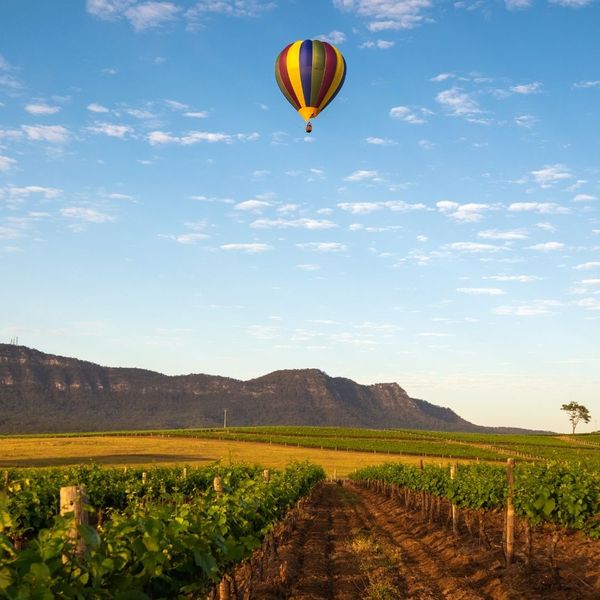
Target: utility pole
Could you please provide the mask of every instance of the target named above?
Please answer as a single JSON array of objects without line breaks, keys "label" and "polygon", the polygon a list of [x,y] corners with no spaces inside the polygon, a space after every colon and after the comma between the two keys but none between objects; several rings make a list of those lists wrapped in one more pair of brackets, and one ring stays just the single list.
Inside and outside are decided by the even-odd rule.
[{"label": "utility pole", "polygon": [[227,427],[227,408],[225,408],[224,411],[224,421],[223,428],[226,429]]}]

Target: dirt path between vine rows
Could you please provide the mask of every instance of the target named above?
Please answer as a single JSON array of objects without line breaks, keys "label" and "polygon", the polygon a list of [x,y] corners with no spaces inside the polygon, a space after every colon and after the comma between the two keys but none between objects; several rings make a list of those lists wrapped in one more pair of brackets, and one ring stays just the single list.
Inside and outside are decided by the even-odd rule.
[{"label": "dirt path between vine rows", "polygon": [[[480,548],[478,540],[464,533],[457,538],[441,525],[428,523],[415,513],[406,510],[399,501],[347,483],[343,484],[325,483],[314,492],[310,501],[290,528],[264,550],[261,571],[253,570],[249,587],[243,597],[259,600],[385,600],[390,599],[449,600],[600,600],[600,543],[568,538],[562,541],[564,560],[560,565],[561,582],[558,586],[541,552],[533,569],[527,569],[520,559],[507,570],[498,544],[490,549]],[[544,537],[534,541],[541,550],[545,544]]]}]

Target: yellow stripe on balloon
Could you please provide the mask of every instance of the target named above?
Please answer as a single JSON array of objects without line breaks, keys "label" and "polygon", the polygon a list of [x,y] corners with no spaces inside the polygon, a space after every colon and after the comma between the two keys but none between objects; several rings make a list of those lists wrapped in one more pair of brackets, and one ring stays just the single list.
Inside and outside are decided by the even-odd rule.
[{"label": "yellow stripe on balloon", "polygon": [[298,40],[292,44],[288,51],[286,59],[288,76],[301,107],[306,106],[302,85],[300,69],[300,62],[299,58],[300,50],[303,40]]},{"label": "yellow stripe on balloon", "polygon": [[320,112],[329,101],[340,85],[342,79],[344,74],[344,60],[341,54],[338,49],[334,46],[332,46],[337,58],[336,71],[333,79],[326,94],[318,108]]}]

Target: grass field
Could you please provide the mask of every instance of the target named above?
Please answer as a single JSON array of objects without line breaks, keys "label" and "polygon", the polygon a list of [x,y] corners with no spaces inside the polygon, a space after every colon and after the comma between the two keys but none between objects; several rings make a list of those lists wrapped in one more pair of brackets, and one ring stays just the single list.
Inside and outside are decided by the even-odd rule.
[{"label": "grass field", "polygon": [[244,428],[96,433],[85,434],[0,437],[0,467],[72,465],[93,462],[106,465],[148,465],[205,464],[216,460],[262,464],[268,467],[281,467],[293,460],[309,460],[323,466],[329,475],[343,476],[360,467],[392,460],[410,464],[418,463],[420,459],[436,464],[470,460],[505,461],[509,456],[522,460],[560,460],[577,461],[600,470],[600,449],[595,436],[580,436],[469,434],[407,430],[380,430],[314,427],[246,427]]},{"label": "grass field", "polygon": [[[137,465],[202,465],[218,460],[226,462],[261,464],[267,467],[280,468],[292,461],[307,460],[323,466],[329,476],[333,475],[344,476],[362,466],[390,461],[414,464],[419,462],[419,457],[303,448],[264,443],[242,442],[192,438],[141,436],[95,436],[87,437],[0,438],[0,467],[41,467],[83,464],[93,462],[108,466]],[[431,463],[442,464],[449,462],[443,459],[431,459]]]}]

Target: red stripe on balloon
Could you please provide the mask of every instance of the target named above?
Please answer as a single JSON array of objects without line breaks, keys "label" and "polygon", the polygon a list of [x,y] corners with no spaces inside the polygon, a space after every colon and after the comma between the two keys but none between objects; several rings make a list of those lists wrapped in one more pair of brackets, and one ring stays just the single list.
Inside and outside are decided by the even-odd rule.
[{"label": "red stripe on balloon", "polygon": [[279,61],[279,73],[282,81],[291,98],[296,103],[296,107],[298,110],[301,106],[293,87],[287,69],[287,56],[289,49],[293,44],[289,44],[280,54]]},{"label": "red stripe on balloon", "polygon": [[324,47],[326,55],[325,62],[325,68],[322,82],[316,106],[319,107],[327,93],[335,75],[337,64],[337,56],[334,50],[330,44],[326,42],[322,42]]}]

